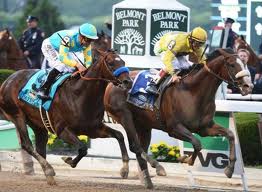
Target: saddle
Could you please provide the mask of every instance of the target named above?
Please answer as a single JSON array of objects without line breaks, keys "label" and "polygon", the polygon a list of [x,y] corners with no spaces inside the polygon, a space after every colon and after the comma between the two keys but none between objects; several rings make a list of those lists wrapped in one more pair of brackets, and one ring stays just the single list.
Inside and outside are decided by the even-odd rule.
[{"label": "saddle", "polygon": [[[149,70],[143,70],[137,74],[132,87],[128,93],[127,102],[140,108],[147,109],[153,111],[155,110],[153,109],[160,109],[161,102],[163,94],[167,88],[171,85],[172,81],[172,76],[168,75],[163,79],[158,88],[159,94],[160,92],[159,96],[154,95],[146,92],[145,89],[150,82],[153,77],[154,77],[155,73],[153,73]],[[194,64],[188,69],[184,69],[180,71],[176,71],[177,75],[182,77],[182,79],[192,71],[198,71],[199,70],[204,66],[199,64]]]},{"label": "saddle", "polygon": [[54,97],[58,89],[71,75],[71,73],[65,73],[60,75],[53,84],[50,90],[49,96],[52,99],[44,101],[40,99],[37,95],[37,92],[39,89],[43,84],[48,76],[49,70],[40,70],[38,71],[32,75],[28,81],[20,91],[18,97],[20,100],[25,102],[28,104],[37,108],[40,108],[41,106],[47,111],[49,110],[52,103]]}]

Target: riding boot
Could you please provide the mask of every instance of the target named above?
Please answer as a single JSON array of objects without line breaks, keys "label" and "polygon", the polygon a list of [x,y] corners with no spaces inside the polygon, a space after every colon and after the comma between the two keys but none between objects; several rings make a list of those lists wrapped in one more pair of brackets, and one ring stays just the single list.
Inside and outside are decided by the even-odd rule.
[{"label": "riding boot", "polygon": [[49,73],[47,78],[45,82],[40,88],[37,94],[37,96],[41,98],[41,99],[45,99],[46,100],[50,99],[49,95],[49,91],[53,83],[57,77],[60,73],[57,69],[53,68]]},{"label": "riding boot", "polygon": [[159,95],[158,86],[162,81],[164,77],[167,73],[163,70],[161,69],[160,71],[155,78],[152,79],[149,84],[146,88],[145,91],[147,91],[149,93],[153,94],[157,96]]}]

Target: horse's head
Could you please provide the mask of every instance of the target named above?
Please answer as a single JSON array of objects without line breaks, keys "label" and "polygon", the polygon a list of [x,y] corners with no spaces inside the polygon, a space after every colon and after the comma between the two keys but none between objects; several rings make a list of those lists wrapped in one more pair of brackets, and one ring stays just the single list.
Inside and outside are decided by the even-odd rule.
[{"label": "horse's head", "polygon": [[252,66],[257,67],[257,70],[259,70],[261,69],[257,66],[259,66],[260,60],[259,58],[254,51],[250,46],[245,40],[243,35],[239,36],[239,37],[235,39],[234,46],[234,51],[237,52],[241,49],[245,49],[249,51],[250,54],[248,60],[248,65]]},{"label": "horse's head", "polygon": [[12,36],[8,29],[4,29],[6,30],[0,31],[0,50],[7,50],[9,43],[7,43],[11,40],[12,40],[13,37]]},{"label": "horse's head", "polygon": [[100,32],[102,33],[98,33],[98,38],[99,39],[95,40],[94,44],[97,49],[100,49],[106,51],[110,49],[111,49],[111,37],[102,31]]},{"label": "horse's head", "polygon": [[238,37],[237,37],[234,42],[234,49],[236,53],[239,49],[249,49],[249,46],[245,40],[243,35],[242,35]]},{"label": "horse's head", "polygon": [[223,63],[223,69],[221,72],[221,77],[225,79],[228,82],[232,84],[239,89],[242,95],[246,95],[251,93],[253,88],[253,85],[251,81],[250,72],[249,72],[247,67],[240,59],[237,55],[232,52],[233,53],[228,53],[228,52],[222,49],[218,49],[219,52],[223,58],[221,58],[221,59]]},{"label": "horse's head", "polygon": [[97,49],[94,51],[98,53],[96,53],[97,60],[95,65],[100,65],[101,67],[101,73],[102,77],[111,81],[115,84],[120,84],[123,88],[128,89],[130,89],[132,86],[132,81],[130,77],[129,76],[129,71],[127,67],[125,67],[125,61],[123,61],[115,51],[109,50],[105,52]]}]

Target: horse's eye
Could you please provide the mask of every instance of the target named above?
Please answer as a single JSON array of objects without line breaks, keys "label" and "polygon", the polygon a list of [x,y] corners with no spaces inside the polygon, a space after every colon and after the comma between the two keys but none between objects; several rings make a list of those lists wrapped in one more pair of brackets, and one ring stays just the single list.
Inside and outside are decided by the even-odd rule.
[{"label": "horse's eye", "polygon": [[236,66],[233,64],[229,64],[230,67],[233,68]]}]

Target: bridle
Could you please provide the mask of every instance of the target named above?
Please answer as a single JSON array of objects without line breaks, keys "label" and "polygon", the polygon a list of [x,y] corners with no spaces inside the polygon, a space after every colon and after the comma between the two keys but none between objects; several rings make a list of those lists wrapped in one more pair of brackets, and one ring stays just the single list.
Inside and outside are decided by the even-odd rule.
[{"label": "bridle", "polygon": [[[101,78],[85,77],[84,75],[88,72],[90,68],[86,69],[86,70],[81,72],[79,71],[78,71],[71,75],[74,76],[79,73],[82,80],[91,81],[93,80],[98,81],[112,82],[115,85],[121,85],[122,83],[117,77],[121,74],[126,72],[129,73],[129,69],[128,68],[124,66],[120,67],[115,70],[114,71],[109,68],[106,62],[108,55],[113,54],[113,52],[109,52],[101,59],[103,59],[102,63],[108,74],[110,74],[110,81],[109,79]],[[98,60],[97,62],[99,62]]]},{"label": "bridle", "polygon": [[227,61],[232,57],[238,57],[238,55],[236,54],[231,54],[228,56],[220,55],[224,57],[223,60],[225,62],[223,62],[227,70],[227,72],[230,78],[230,80],[227,80],[217,74],[210,69],[207,65],[208,64],[204,64],[204,68],[212,75],[216,77],[218,79],[227,83],[228,84],[229,84],[236,88],[239,88],[239,84],[237,80],[237,75],[243,71],[243,70],[239,72],[238,72],[235,76],[229,68],[230,62]]}]

